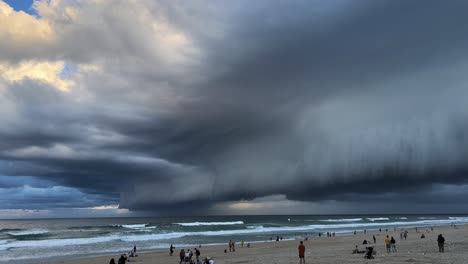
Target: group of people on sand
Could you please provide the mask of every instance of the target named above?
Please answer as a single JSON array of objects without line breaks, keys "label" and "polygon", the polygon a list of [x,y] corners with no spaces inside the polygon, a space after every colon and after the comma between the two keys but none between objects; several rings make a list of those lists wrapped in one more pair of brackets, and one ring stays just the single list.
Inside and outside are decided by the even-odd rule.
[{"label": "group of people on sand", "polygon": [[[198,248],[194,248],[194,252],[189,249],[186,250],[182,249],[181,250],[179,254],[180,260],[180,264],[184,263],[189,264],[202,264],[201,260],[200,259],[201,252],[200,251]],[[195,255],[195,260],[193,260],[193,256]],[[171,243],[171,248],[173,248],[173,246]],[[207,262],[205,263],[209,263],[211,262]]]},{"label": "group of people on sand", "polygon": [[[396,253],[397,251],[395,238],[392,236],[386,235],[385,239],[384,240],[386,247],[386,252],[389,253]],[[444,251],[445,239],[442,235],[443,234],[439,234],[437,238],[438,248],[439,248],[439,252],[443,253]],[[369,247],[366,247],[366,250],[359,250],[358,245],[356,245],[352,252],[352,254],[361,254],[365,253],[367,254]],[[408,236],[408,233],[409,232],[405,231],[400,233],[400,238],[401,240],[405,239],[406,240]],[[364,239],[363,244],[369,244],[371,243]],[[375,245],[376,241],[375,235],[373,235],[374,243]],[[376,251],[374,249],[372,253],[375,255]],[[433,228],[430,229],[433,231]]]},{"label": "group of people on sand", "polygon": [[400,232],[400,240],[407,240],[408,235],[408,231],[405,230],[404,232]]},{"label": "group of people on sand", "polygon": [[114,258],[111,258],[109,264],[125,264],[129,262],[131,257],[137,257],[138,255],[136,253],[137,249],[135,244],[132,250],[126,254],[122,254],[116,263]]},{"label": "group of people on sand", "polygon": [[385,241],[387,253],[389,253],[393,252],[393,253],[397,252],[396,245],[396,241],[392,235],[390,239],[388,235],[387,235],[385,239]]}]

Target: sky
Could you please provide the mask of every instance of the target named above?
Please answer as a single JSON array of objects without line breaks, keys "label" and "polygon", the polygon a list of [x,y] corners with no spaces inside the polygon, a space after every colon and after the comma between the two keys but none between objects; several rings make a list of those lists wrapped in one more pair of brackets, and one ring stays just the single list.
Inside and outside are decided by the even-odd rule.
[{"label": "sky", "polygon": [[406,213],[465,213],[468,196],[468,31],[467,1],[402,0],[272,1],[177,1],[45,0],[28,1],[0,0],[0,218],[245,214],[361,214]]}]

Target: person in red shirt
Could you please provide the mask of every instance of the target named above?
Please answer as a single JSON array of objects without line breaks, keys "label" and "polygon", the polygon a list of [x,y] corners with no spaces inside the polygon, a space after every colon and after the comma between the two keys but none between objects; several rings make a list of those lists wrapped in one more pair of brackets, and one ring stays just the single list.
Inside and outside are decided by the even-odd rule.
[{"label": "person in red shirt", "polygon": [[300,245],[298,247],[299,258],[300,260],[299,264],[305,264],[305,247],[302,240],[301,242],[300,240]]}]

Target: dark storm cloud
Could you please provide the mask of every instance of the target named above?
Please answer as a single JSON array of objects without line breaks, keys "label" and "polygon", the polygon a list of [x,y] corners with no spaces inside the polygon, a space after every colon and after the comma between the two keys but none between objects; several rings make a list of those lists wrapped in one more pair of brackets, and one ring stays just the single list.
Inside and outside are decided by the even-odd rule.
[{"label": "dark storm cloud", "polygon": [[[120,207],[142,210],[159,209],[163,210],[186,209],[195,203],[205,211],[214,203],[281,194],[292,200],[311,201],[331,200],[344,201],[359,200],[363,194],[379,199],[403,202],[413,193],[421,193],[421,204],[430,200],[427,189],[440,189],[446,202],[457,199],[445,185],[467,184],[468,118],[466,78],[468,63],[466,26],[468,19],[465,14],[468,4],[462,1],[346,1],[327,3],[316,1],[229,3],[207,7],[186,3],[179,5],[148,3],[142,1],[131,8],[142,15],[137,21],[127,5],[114,4],[113,8],[79,4],[82,18],[94,23],[73,25],[73,21],[54,20],[62,30],[54,48],[37,54],[19,53],[15,58],[1,57],[14,63],[22,59],[59,57],[78,68],[79,63],[97,63],[101,68],[97,73],[76,74],[77,87],[66,94],[51,86],[26,80],[13,84],[0,82],[0,103],[5,104],[5,114],[0,117],[5,126],[0,127],[0,174],[6,177],[0,184],[14,188],[18,176],[35,176],[57,185],[78,189],[76,196],[89,195],[92,205],[120,200]],[[174,51],[164,45],[166,30],[180,33],[189,40],[189,48]],[[160,35],[154,35],[149,26],[153,20],[165,30]],[[50,201],[62,198],[63,189],[53,189]],[[20,208],[26,208],[29,195],[25,195]],[[103,13],[101,24],[93,9]],[[77,206],[80,199],[70,198],[70,204]],[[45,202],[45,207],[53,206],[51,202]],[[136,32],[132,25],[143,29]],[[184,39],[176,34],[174,39]]]}]

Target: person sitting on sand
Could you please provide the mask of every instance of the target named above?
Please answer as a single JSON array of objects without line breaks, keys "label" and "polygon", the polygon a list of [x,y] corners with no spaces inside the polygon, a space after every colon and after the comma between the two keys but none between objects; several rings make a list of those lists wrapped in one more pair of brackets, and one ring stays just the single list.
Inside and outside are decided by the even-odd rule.
[{"label": "person sitting on sand", "polygon": [[126,264],[126,262],[127,258],[123,255],[122,254],[118,261],[118,264]]},{"label": "person sitting on sand", "polygon": [[214,260],[212,258],[208,257],[206,258],[205,259],[205,264],[214,264]]},{"label": "person sitting on sand", "polygon": [[361,251],[358,249],[358,245],[356,245],[354,251],[353,249],[352,254],[361,254],[365,253],[365,250]]},{"label": "person sitting on sand", "polygon": [[111,258],[110,262],[108,263],[111,264],[116,264],[114,258]]},{"label": "person sitting on sand", "polygon": [[368,241],[366,240],[364,240],[362,244],[368,244]]},{"label": "person sitting on sand", "polygon": [[423,239],[425,238],[425,235],[423,233],[420,238]]},{"label": "person sitting on sand", "polygon": [[303,245],[303,241],[300,241],[300,245],[298,247],[299,258],[300,260],[299,264],[303,263],[305,264],[305,246]]}]

